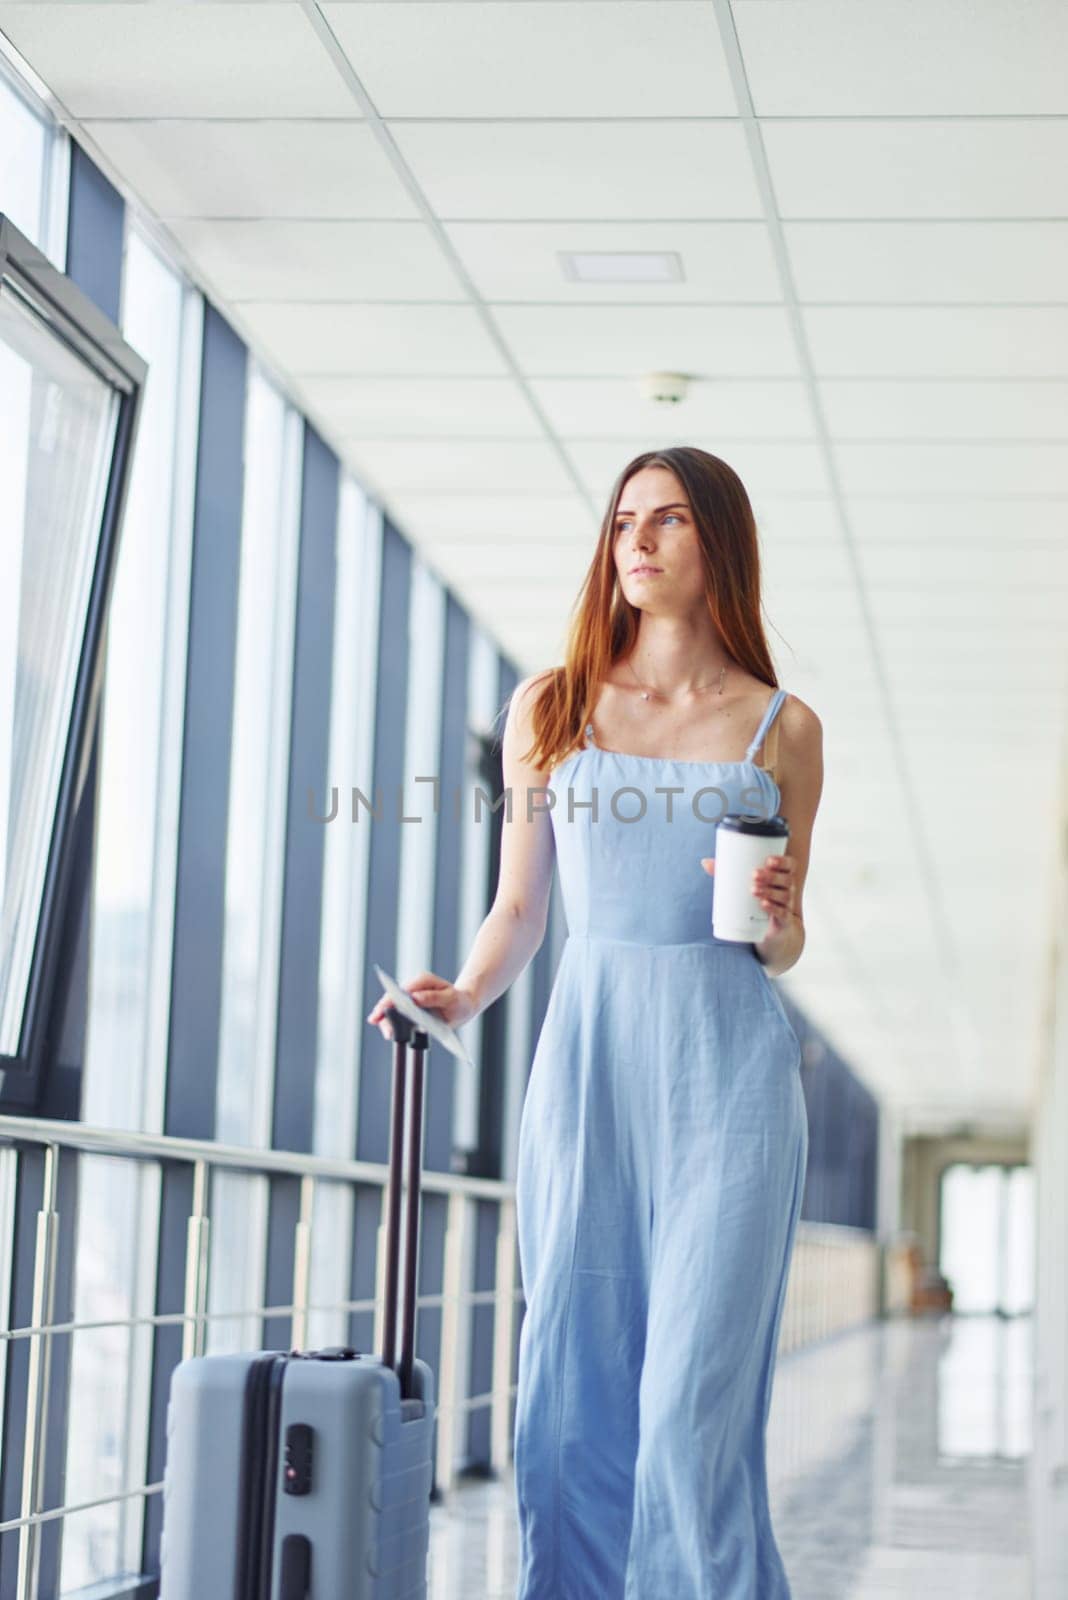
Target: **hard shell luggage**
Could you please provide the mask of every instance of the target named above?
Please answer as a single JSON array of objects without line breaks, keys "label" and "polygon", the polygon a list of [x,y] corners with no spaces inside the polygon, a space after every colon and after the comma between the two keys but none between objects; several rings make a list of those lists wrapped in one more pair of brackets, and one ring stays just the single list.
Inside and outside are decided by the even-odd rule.
[{"label": "hard shell luggage", "polygon": [[[423,1111],[423,1081],[428,1035],[393,1007],[385,1014],[394,1034],[390,1164],[387,1211],[384,1348],[382,1358],[347,1347],[209,1355],[182,1360],[171,1375],[164,1481],[160,1600],[426,1600],[435,1390],[431,1368],[413,1355]],[[410,1042],[412,1067],[408,1152],[403,1326],[399,1361],[394,1362],[405,1094]]]}]

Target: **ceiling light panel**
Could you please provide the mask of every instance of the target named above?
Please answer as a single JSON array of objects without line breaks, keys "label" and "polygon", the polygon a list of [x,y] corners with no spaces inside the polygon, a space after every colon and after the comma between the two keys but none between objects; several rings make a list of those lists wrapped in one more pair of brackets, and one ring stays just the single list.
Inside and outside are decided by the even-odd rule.
[{"label": "ceiling light panel", "polygon": [[701,4],[663,4],[661,0],[556,0],[550,14],[539,0],[513,0],[504,6],[495,0],[409,0],[403,4],[366,2],[358,4],[320,3],[322,12],[383,118],[601,117],[735,116],[736,108],[713,7]]},{"label": "ceiling light panel", "polygon": [[682,282],[684,277],[681,259],[676,252],[577,252],[559,251],[557,257],[564,278],[569,282],[604,284],[660,284]]},{"label": "ceiling light panel", "polygon": [[[482,297],[487,300],[578,301],[779,301],[782,293],[765,226],[758,222],[592,223],[579,220],[559,223],[481,222],[447,224],[447,232]],[[606,253],[676,254],[682,262],[682,276],[654,281],[578,281],[562,275],[559,257],[567,252]]]}]

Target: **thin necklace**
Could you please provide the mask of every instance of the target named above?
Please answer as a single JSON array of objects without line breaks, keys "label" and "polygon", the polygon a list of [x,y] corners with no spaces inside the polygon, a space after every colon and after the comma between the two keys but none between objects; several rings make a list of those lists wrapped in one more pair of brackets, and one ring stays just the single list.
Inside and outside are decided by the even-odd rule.
[{"label": "thin necklace", "polygon": [[[665,701],[668,697],[657,689],[646,687],[638,677],[628,657],[627,664],[642,692],[642,698],[647,701],[652,694]],[[723,690],[723,684],[727,667],[724,663],[719,677],[718,688],[718,693],[721,697]],[[694,693],[714,686],[710,684],[696,686]]]}]

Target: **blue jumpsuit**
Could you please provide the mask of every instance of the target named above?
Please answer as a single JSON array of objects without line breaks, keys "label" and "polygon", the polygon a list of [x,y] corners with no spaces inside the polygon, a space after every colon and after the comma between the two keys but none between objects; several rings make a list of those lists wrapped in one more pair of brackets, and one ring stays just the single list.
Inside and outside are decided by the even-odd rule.
[{"label": "blue jumpsuit", "polygon": [[728,811],[773,816],[781,800],[775,780],[752,759],[786,694],[774,692],[743,763],[693,762],[619,754],[587,741],[551,774],[552,824],[568,931],[534,1054],[520,1125],[517,1176],[518,1242],[526,1308],[520,1334],[514,1452],[520,1543],[517,1600],[790,1600],[790,1589],[769,1517],[764,1449],[777,1340],[807,1161],[808,1133],[798,1039],[753,946],[717,940],[710,931],[714,881],[699,863],[715,851],[715,821]]}]

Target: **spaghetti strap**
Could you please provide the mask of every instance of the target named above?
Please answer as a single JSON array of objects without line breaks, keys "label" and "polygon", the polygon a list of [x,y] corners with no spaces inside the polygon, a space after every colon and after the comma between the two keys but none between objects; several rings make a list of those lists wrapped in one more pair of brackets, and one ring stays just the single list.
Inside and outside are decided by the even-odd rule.
[{"label": "spaghetti strap", "polygon": [[752,761],[767,731],[771,725],[786,697],[787,692],[782,689],[777,689],[772,696],[754,736],[746,752],[746,761]]}]

